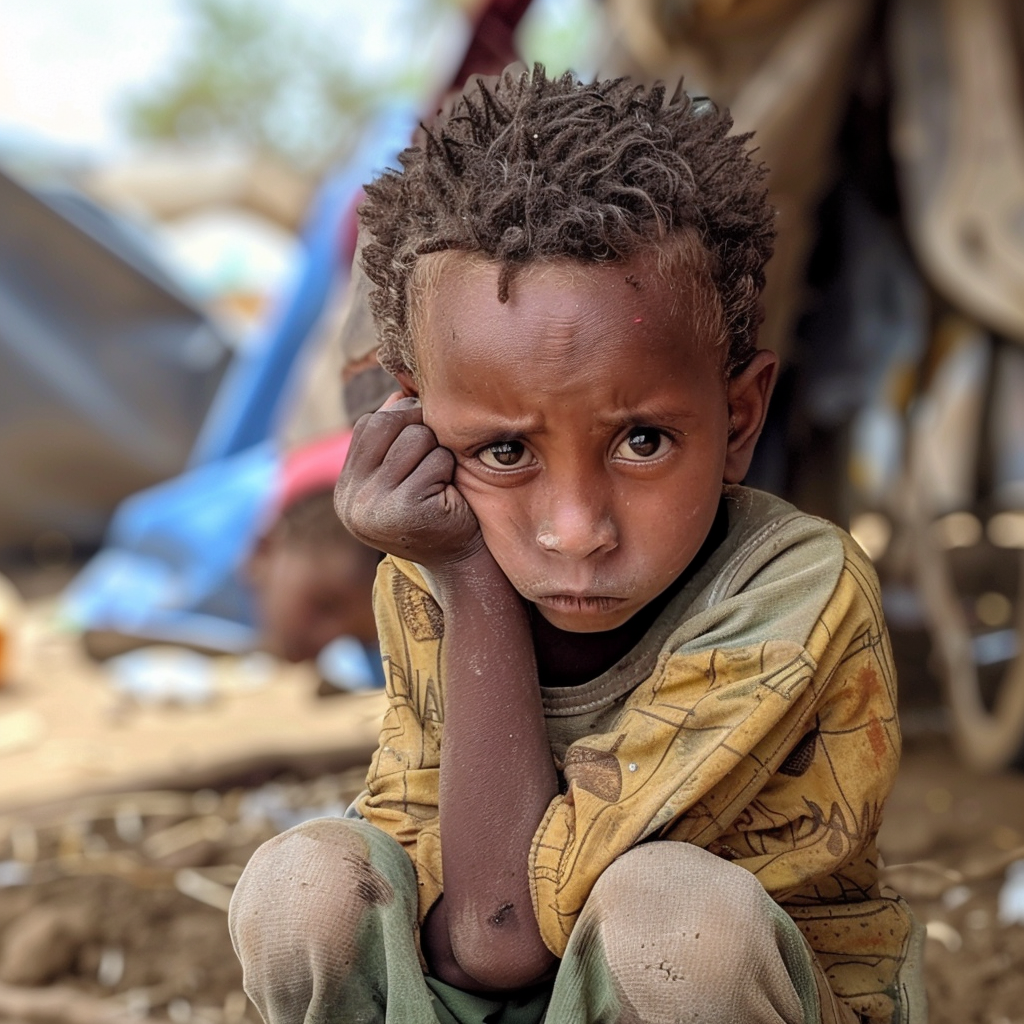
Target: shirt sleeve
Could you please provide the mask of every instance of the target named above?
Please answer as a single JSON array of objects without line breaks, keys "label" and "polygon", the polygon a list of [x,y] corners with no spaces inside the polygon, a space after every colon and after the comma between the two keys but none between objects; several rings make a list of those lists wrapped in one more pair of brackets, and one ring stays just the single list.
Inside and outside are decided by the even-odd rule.
[{"label": "shirt sleeve", "polygon": [[385,676],[388,702],[377,747],[367,778],[367,790],[356,807],[364,818],[396,839],[411,857],[418,881],[420,922],[442,893],[442,881],[438,807],[438,785],[443,706],[439,680],[444,627],[442,612],[413,565],[386,557],[379,567],[374,592],[374,606]]},{"label": "shirt sleeve", "polygon": [[631,694],[614,730],[570,745],[565,762],[566,793],[552,801],[531,849],[531,877],[536,911],[544,942],[561,956],[574,923],[597,878],[618,855],[647,838],[675,839],[702,845],[752,870],[777,900],[816,882],[827,890],[837,884],[831,878],[873,846],[882,801],[892,784],[899,752],[892,667],[872,572],[847,549],[834,586],[804,643],[774,637],[769,615],[760,641],[729,643],[729,621],[749,621],[749,603],[757,593],[742,592],[726,598],[718,609],[721,642],[688,644],[664,652],[653,675]]},{"label": "shirt sleeve", "polygon": [[803,732],[761,790],[719,840],[718,852],[754,872],[771,896],[784,903],[850,902],[877,896],[877,860],[874,843],[881,823],[884,803],[894,783],[900,755],[901,741],[896,707],[895,670],[873,580],[853,558],[849,558],[836,592],[809,642],[818,652],[822,694]]}]

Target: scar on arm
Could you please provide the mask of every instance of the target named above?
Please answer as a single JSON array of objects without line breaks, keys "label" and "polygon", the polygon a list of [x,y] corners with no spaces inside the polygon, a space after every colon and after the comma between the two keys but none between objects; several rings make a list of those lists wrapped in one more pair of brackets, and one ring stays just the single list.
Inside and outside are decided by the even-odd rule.
[{"label": "scar on arm", "polygon": [[495,914],[490,919],[491,923],[497,926],[503,925],[508,917],[509,913],[514,909],[514,904],[510,903],[505,903],[500,906]]}]

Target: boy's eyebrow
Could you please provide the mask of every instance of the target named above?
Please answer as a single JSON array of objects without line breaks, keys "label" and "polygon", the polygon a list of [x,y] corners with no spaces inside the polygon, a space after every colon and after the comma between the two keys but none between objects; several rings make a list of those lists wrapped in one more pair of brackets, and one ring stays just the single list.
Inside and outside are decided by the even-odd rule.
[{"label": "boy's eyebrow", "polygon": [[659,423],[693,419],[699,414],[695,411],[675,404],[671,406],[655,402],[648,404],[640,404],[619,410],[607,416],[597,416],[601,423],[613,427],[623,427],[639,424],[655,425]]},{"label": "boy's eyebrow", "polygon": [[[475,422],[450,425],[448,435],[456,443],[467,444],[496,439],[545,434],[547,429],[541,416],[532,416],[504,418],[494,415],[488,415]],[[596,414],[596,419],[603,426],[617,429],[635,425],[666,423],[693,420],[698,414],[694,411],[674,405],[653,402],[624,408],[607,415]]]},{"label": "boy's eyebrow", "polygon": [[507,437],[511,438],[522,435],[544,433],[543,419],[539,416],[503,418],[495,415],[481,417],[478,421],[451,425],[448,430],[449,436],[455,440],[465,442],[479,441],[483,439]]}]

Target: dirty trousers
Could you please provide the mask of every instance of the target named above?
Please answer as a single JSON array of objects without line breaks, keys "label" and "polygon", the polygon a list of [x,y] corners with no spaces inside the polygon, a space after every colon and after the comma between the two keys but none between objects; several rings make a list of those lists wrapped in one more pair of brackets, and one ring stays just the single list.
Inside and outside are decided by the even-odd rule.
[{"label": "dirty trousers", "polygon": [[566,1024],[671,1024],[692,1020],[701,1024],[846,1024],[857,1020],[845,1006],[837,1005],[799,930],[750,873],[688,843],[652,842],[634,848],[615,861],[600,878],[577,921],[554,982],[516,997],[489,998],[460,990],[423,974],[415,943],[417,888],[410,858],[388,834],[361,820],[323,818],[301,824],[265,843],[252,857],[236,888],[228,915],[232,941],[243,967],[245,989],[268,1024]]}]

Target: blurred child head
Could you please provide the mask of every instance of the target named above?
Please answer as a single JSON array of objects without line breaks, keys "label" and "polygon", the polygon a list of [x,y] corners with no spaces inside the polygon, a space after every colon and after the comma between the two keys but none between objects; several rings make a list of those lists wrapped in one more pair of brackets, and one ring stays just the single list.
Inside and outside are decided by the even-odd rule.
[{"label": "blurred child head", "polygon": [[351,636],[369,645],[377,641],[372,608],[372,590],[379,554],[354,539],[336,517],[332,497],[334,484],[347,452],[350,435],[346,432],[303,446],[285,457],[280,488],[272,517],[250,556],[247,567],[264,648],[292,662],[315,658],[323,647],[338,636]]}]

